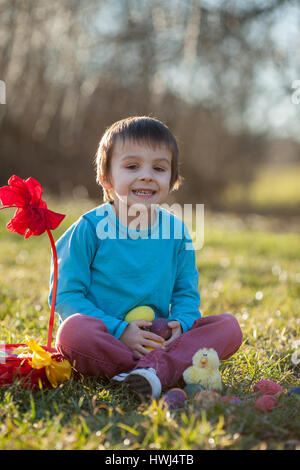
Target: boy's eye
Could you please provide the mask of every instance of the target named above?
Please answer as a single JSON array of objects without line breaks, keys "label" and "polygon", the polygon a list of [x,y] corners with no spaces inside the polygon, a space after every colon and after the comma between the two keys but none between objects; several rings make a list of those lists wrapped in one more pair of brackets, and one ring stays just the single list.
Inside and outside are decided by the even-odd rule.
[{"label": "boy's eye", "polygon": [[[127,165],[126,168],[129,169],[136,169],[137,167],[137,165],[135,164],[129,164],[131,165]],[[166,170],[164,168],[160,167],[156,167],[154,168],[156,171],[163,172]]]}]

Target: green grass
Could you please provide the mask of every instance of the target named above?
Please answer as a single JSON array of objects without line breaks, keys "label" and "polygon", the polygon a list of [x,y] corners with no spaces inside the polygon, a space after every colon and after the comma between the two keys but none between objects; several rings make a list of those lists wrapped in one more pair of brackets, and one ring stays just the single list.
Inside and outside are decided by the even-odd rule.
[{"label": "green grass", "polygon": [[[200,408],[190,399],[183,408],[170,412],[162,408],[161,403],[141,404],[119,387],[102,380],[74,378],[55,389],[34,391],[23,389],[19,383],[0,389],[0,449],[186,449],[300,449],[300,397],[284,395],[280,400],[280,406],[264,416],[252,408],[256,397],[252,389],[254,383],[263,378],[276,381],[287,390],[293,385],[300,385],[299,368],[291,362],[295,341],[300,339],[299,297],[300,293],[299,232],[285,230],[280,221],[249,217],[242,219],[235,216],[218,214],[205,214],[205,247],[196,253],[199,272],[199,287],[202,300],[202,315],[209,315],[230,312],[239,320],[245,338],[239,351],[227,361],[222,361],[220,367],[224,385],[224,393],[238,395],[243,401],[241,407],[218,402],[206,409]],[[21,236],[8,233],[5,224],[12,212],[0,213],[0,341],[7,343],[23,342],[25,335],[29,334],[41,344],[46,343],[49,309],[47,302],[50,254],[50,245],[46,235],[25,240]],[[92,202],[73,202],[63,206],[68,217],[54,234],[57,239],[79,214],[94,206]],[[61,204],[48,202],[49,208],[63,212]]]}]

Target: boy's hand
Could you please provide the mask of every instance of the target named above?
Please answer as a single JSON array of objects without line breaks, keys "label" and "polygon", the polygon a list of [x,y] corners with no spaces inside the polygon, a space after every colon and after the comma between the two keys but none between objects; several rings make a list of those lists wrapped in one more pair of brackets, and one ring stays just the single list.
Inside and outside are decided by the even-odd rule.
[{"label": "boy's hand", "polygon": [[179,321],[172,321],[167,323],[169,327],[172,331],[171,337],[167,340],[165,341],[163,345],[163,349],[168,349],[169,345],[182,334],[182,329],[181,325]]},{"label": "boy's hand", "polygon": [[127,346],[132,350],[136,359],[140,359],[151,351],[147,347],[155,348],[160,348],[163,342],[163,338],[155,334],[148,331],[143,330],[142,327],[151,326],[151,322],[144,320],[135,320],[128,324],[119,339]]}]

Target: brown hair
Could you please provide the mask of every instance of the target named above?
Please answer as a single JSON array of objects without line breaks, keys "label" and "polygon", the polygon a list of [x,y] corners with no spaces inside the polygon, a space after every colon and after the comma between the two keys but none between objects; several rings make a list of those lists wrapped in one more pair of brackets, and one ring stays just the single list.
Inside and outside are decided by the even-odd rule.
[{"label": "brown hair", "polygon": [[[123,144],[127,138],[138,142],[143,141],[150,146],[166,146],[170,151],[172,156],[171,167],[170,191],[177,190],[182,182],[182,178],[179,174],[178,165],[178,148],[176,140],[174,136],[167,126],[157,119],[146,116],[134,116],[116,122],[107,128],[100,141],[98,147],[95,160],[97,175],[97,183],[101,186],[101,179],[107,179],[110,172],[110,166],[114,145],[117,139],[121,137]],[[104,195],[104,201],[114,201],[109,189],[102,187]]]}]

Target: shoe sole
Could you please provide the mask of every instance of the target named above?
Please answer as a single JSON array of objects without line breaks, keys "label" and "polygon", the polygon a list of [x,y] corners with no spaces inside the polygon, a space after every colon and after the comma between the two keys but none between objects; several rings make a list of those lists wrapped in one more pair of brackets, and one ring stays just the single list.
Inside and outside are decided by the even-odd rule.
[{"label": "shoe sole", "polygon": [[152,396],[152,388],[150,384],[146,378],[138,374],[130,374],[125,380],[124,378],[123,384],[126,386],[133,392],[141,398],[139,399],[150,399]]}]

